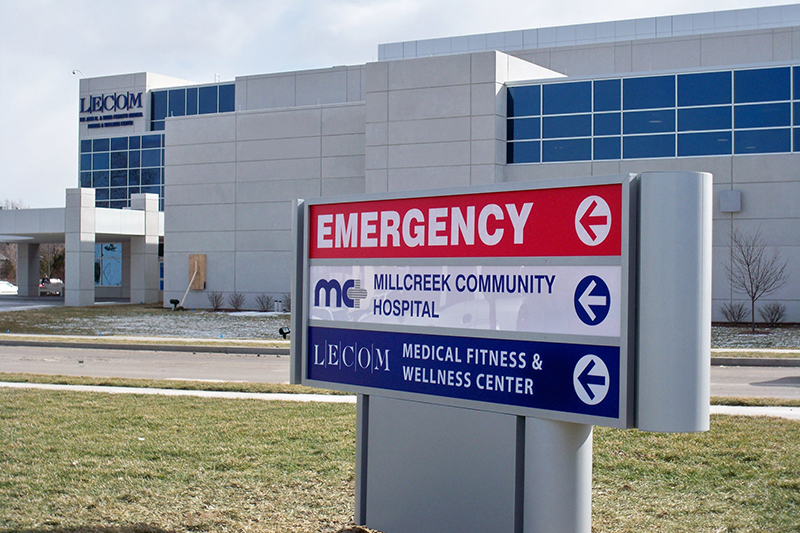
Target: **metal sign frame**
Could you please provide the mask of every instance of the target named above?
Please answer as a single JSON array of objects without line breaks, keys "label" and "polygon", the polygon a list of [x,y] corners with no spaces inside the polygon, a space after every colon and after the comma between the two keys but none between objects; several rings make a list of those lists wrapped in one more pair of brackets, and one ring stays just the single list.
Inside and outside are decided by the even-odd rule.
[{"label": "metal sign frame", "polygon": [[[635,423],[635,400],[636,264],[638,177],[627,174],[616,176],[553,180],[491,186],[317,199],[297,202],[294,226],[297,249],[297,267],[293,275],[293,329],[291,382],[315,387],[509,414],[584,424],[624,428],[633,427]],[[589,193],[594,187],[617,184],[621,195],[620,220],[610,221],[611,231],[618,231],[620,240],[619,255],[593,255],[505,257],[478,256],[460,257],[433,257],[311,258],[311,212],[313,207],[350,203],[364,203],[388,200],[429,199],[511,192],[584,189]],[[518,266],[583,271],[619,269],[619,301],[614,313],[619,313],[619,336],[564,333],[431,327],[422,323],[407,325],[354,322],[342,320],[322,320],[312,318],[311,269],[325,267],[332,269],[372,267],[385,271],[395,266],[424,269],[478,267],[497,268]],[[366,384],[349,384],[310,377],[311,343],[315,328],[325,328],[335,336],[381,336],[398,345],[398,336],[412,336],[418,340],[469,339],[477,343],[494,343],[531,346],[532,351],[552,350],[541,355],[545,373],[558,357],[568,357],[575,366],[573,396],[580,396],[579,381],[590,396],[592,388],[586,383],[599,383],[603,379],[591,373],[596,362],[584,348],[594,347],[614,353],[618,349],[618,369],[606,373],[606,387],[615,399],[610,415],[607,409],[600,414],[577,411],[571,407],[532,406],[385,388]],[[558,374],[563,389],[566,370],[561,369]],[[579,398],[585,405],[592,398]],[[540,387],[534,383],[534,397]],[[574,213],[575,206],[564,207]],[[618,383],[611,383],[614,376],[618,377]],[[577,231],[574,227],[559,231]],[[609,308],[613,303],[609,298],[606,302]],[[558,404],[562,395],[553,400]]]}]

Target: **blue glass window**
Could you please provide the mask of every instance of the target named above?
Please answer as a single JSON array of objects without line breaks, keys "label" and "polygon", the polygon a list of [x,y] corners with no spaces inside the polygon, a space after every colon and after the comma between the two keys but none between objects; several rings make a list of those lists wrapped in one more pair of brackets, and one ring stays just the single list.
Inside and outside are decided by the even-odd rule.
[{"label": "blue glass window", "polygon": [[668,157],[674,157],[675,153],[675,134],[670,135],[631,136],[623,138],[623,155],[624,159],[639,158]]},{"label": "blue glass window", "polygon": [[161,149],[153,149],[151,150],[142,150],[141,154],[141,167],[156,167],[161,166]]},{"label": "blue glass window", "polygon": [[730,129],[732,121],[732,114],[730,105],[722,107],[699,108],[681,109],[678,110],[678,131],[696,131],[726,129]]},{"label": "blue glass window", "polygon": [[199,87],[199,114],[217,113],[217,86]]},{"label": "blue glass window", "polygon": [[82,153],[91,152],[92,150],[92,140],[81,140],[80,145],[80,152]]},{"label": "blue glass window", "polygon": [[796,152],[800,151],[800,128],[796,128],[792,131],[794,131],[794,151]]},{"label": "blue glass window", "polygon": [[794,92],[794,99],[800,100],[800,67],[794,67],[793,72],[794,70],[794,86],[793,84]]},{"label": "blue glass window", "polygon": [[142,169],[141,174],[141,185],[156,185],[160,184],[160,168],[149,168],[147,169]]},{"label": "blue glass window", "polygon": [[92,186],[96,188],[99,187],[107,187],[109,183],[109,171],[94,171],[92,178]]},{"label": "blue glass window", "polygon": [[95,170],[102,170],[109,169],[109,152],[102,152],[98,153],[93,153],[93,163],[92,168]]},{"label": "blue glass window", "polygon": [[190,88],[186,90],[186,115],[196,115],[198,111],[198,92],[197,88]]},{"label": "blue glass window", "polygon": [[110,185],[113,187],[118,187],[127,186],[127,170],[115,170],[111,172],[111,176]]},{"label": "blue glass window", "polygon": [[734,153],[738,154],[753,153],[770,153],[787,152],[791,151],[791,129],[780,129],[754,130],[735,131],[734,139]]},{"label": "blue glass window", "polygon": [[113,151],[128,150],[128,137],[119,137],[110,139],[111,150]]},{"label": "blue glass window", "polygon": [[588,138],[584,139],[565,139],[545,141],[542,142],[542,162],[569,161],[582,161],[591,159],[591,139]]},{"label": "blue glass window", "polygon": [[110,190],[111,193],[110,198],[113,199],[127,199],[127,188],[116,187],[112,187]]},{"label": "blue glass window", "polygon": [[168,116],[175,117],[184,116],[186,107],[186,89],[173,89],[169,91],[169,99]]},{"label": "blue glass window", "polygon": [[512,119],[507,120],[507,137],[509,140],[532,139],[538,139],[540,136],[540,118],[534,118]]},{"label": "blue glass window", "polygon": [[111,152],[111,168],[115,169],[128,168],[128,161],[127,152]]},{"label": "blue glass window", "polygon": [[219,112],[233,112],[235,109],[235,84],[228,84],[219,86]]},{"label": "blue glass window", "polygon": [[620,137],[605,137],[594,139],[594,160],[609,160],[620,159],[621,149],[621,142]]},{"label": "blue glass window", "polygon": [[138,149],[140,148],[141,138],[138,136],[132,136],[134,137],[129,137],[129,147],[131,150]]},{"label": "blue glass window", "polygon": [[731,104],[732,92],[732,81],[731,72],[718,72],[678,75],[678,106],[695,106],[721,104]]},{"label": "blue glass window", "polygon": [[148,135],[142,136],[142,148],[161,148],[161,140],[164,135]]},{"label": "blue glass window", "polygon": [[794,106],[794,125],[800,125],[800,102],[798,102],[793,104]]},{"label": "blue glass window", "polygon": [[508,98],[507,105],[507,113],[509,117],[531,116],[540,115],[540,105],[541,85],[533,85],[531,86],[509,87],[507,93]]},{"label": "blue glass window", "polygon": [[130,151],[128,160],[129,168],[136,168],[140,166],[140,161],[141,153],[138,149],[134,151]]},{"label": "blue glass window", "polygon": [[163,120],[167,115],[167,90],[162,91],[154,91],[152,94],[151,106],[152,104],[151,119],[154,120]]},{"label": "blue glass window", "polygon": [[675,106],[675,76],[660,76],[656,77],[631,78],[623,80],[623,106],[625,110],[634,109],[643,109],[673,107]]},{"label": "blue glass window", "polygon": [[678,156],[726,155],[731,154],[732,145],[731,138],[731,132],[727,131],[721,132],[686,133],[678,135]]},{"label": "blue glass window", "polygon": [[91,142],[93,142],[92,151],[94,152],[109,151],[109,139],[105,138],[106,139],[95,139]]},{"label": "blue glass window", "polygon": [[616,79],[612,80],[602,80],[594,82],[594,111],[616,111],[621,109],[621,80]]},{"label": "blue glass window", "polygon": [[776,68],[749,70],[739,70],[734,72],[734,99],[736,103],[790,100],[790,70],[787,66],[782,68]]},{"label": "blue glass window", "polygon": [[165,129],[165,123],[162,119],[162,121],[158,121],[152,122],[151,129],[151,131],[164,131]]},{"label": "blue glass window", "polygon": [[621,113],[599,113],[594,115],[594,135],[619,135],[621,132]]},{"label": "blue glass window", "polygon": [[592,109],[592,97],[591,82],[555,83],[542,86],[542,104],[543,114],[558,114],[590,112]]},{"label": "blue glass window", "polygon": [[107,188],[98,188],[95,190],[95,194],[96,200],[108,200],[109,198],[109,189]]},{"label": "blue glass window", "polygon": [[625,112],[623,115],[623,130],[625,134],[638,133],[648,133],[671,132],[675,131],[675,110],[660,110],[658,111]]},{"label": "blue glass window", "polygon": [[529,141],[527,142],[521,142],[507,143],[507,162],[511,164],[516,163],[536,163],[540,162],[540,141]]},{"label": "blue glass window", "polygon": [[[115,209],[121,209],[126,208],[128,204],[127,200],[112,200],[110,203],[110,208]],[[112,191],[113,193],[113,188]]]},{"label": "blue glass window", "polygon": [[85,154],[81,154],[80,159],[80,170],[84,171],[91,170],[92,154],[87,153]]},{"label": "blue glass window", "polygon": [[146,187],[141,187],[141,192],[144,193],[155,194],[159,194],[160,192],[160,187],[156,186],[148,186]]},{"label": "blue glass window", "polygon": [[129,194],[131,195],[140,193],[140,188],[138,187],[129,187]]},{"label": "blue glass window", "polygon": [[734,122],[736,128],[752,128],[778,126],[786,126],[790,125],[790,103],[785,103],[746,105],[739,105],[735,106],[735,117]]},{"label": "blue glass window", "polygon": [[140,169],[130,169],[128,172],[128,185],[140,185]]},{"label": "blue glass window", "polygon": [[81,172],[80,175],[80,187],[85,188],[91,188],[92,184],[91,172]]},{"label": "blue glass window", "polygon": [[108,208],[109,206],[109,202],[107,201],[96,200],[96,207],[101,208]]},{"label": "blue glass window", "polygon": [[548,116],[543,117],[542,134],[543,138],[582,137],[591,135],[592,125],[591,114],[584,114],[586,115]]}]

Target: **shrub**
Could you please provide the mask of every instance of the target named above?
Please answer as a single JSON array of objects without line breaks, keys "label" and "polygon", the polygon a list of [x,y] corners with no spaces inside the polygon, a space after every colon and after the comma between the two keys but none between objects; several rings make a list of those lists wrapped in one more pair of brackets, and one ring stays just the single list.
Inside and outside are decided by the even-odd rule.
[{"label": "shrub", "polygon": [[258,307],[259,311],[264,312],[272,311],[274,304],[274,298],[266,294],[261,294],[257,295],[255,299]]},{"label": "shrub", "polygon": [[234,292],[229,295],[228,300],[229,305],[233,310],[237,312],[241,310],[244,304],[245,300],[245,294],[237,292]]},{"label": "shrub", "polygon": [[292,300],[291,293],[287,292],[283,294],[283,300],[284,308],[286,312],[291,312],[292,308]]},{"label": "shrub", "polygon": [[777,326],[785,320],[787,312],[786,306],[779,302],[772,302],[765,305],[758,311],[759,315],[766,324],[771,327]]},{"label": "shrub", "polygon": [[222,292],[217,291],[213,291],[207,294],[208,300],[214,311],[218,311],[221,307],[223,302],[223,296]]},{"label": "shrub", "polygon": [[739,302],[741,303],[727,303],[722,306],[721,311],[726,320],[733,325],[737,326],[741,324],[745,321],[747,314],[746,304]]}]

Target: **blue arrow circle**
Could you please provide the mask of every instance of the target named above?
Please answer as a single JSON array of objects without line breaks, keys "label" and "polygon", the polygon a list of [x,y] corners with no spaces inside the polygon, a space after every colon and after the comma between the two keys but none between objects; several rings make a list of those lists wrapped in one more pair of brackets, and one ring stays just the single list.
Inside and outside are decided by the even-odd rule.
[{"label": "blue arrow circle", "polygon": [[591,275],[582,279],[577,285],[574,296],[574,306],[577,314],[581,321],[588,325],[592,326],[600,324],[608,315],[611,304],[611,298],[610,291],[606,283],[598,276]]}]

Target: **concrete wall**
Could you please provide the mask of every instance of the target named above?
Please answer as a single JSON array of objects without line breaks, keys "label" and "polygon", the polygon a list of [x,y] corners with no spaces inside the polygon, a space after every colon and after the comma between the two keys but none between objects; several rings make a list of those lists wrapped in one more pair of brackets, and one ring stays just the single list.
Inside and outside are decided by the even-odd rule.
[{"label": "concrete wall", "polygon": [[209,308],[208,294],[215,290],[227,295],[238,291],[246,296],[246,308],[257,309],[256,296],[263,293],[280,300],[290,289],[290,268],[292,263],[291,208],[293,199],[364,193],[364,103],[313,106],[169,119],[166,126],[165,213],[165,284],[164,301],[182,297],[189,282],[189,254],[207,254],[207,290],[189,292],[185,307]]}]

